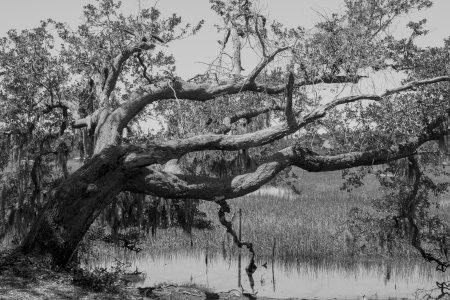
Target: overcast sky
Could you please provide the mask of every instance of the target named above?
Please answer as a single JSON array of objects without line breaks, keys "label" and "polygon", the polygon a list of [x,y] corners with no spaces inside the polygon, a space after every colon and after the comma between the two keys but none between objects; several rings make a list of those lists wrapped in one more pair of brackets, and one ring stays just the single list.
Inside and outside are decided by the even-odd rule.
[{"label": "overcast sky", "polygon": [[[216,16],[209,8],[209,0],[160,0],[157,6],[166,16],[174,12],[184,17],[185,21],[195,23],[202,19],[206,21],[204,28],[197,36],[173,43],[168,49],[174,53],[177,60],[177,74],[184,78],[188,78],[204,71],[205,66],[199,62],[209,62],[218,54],[218,47],[217,40],[221,39],[212,25],[219,22]],[[80,23],[82,14],[82,7],[94,0],[0,0],[2,4],[0,11],[0,35],[4,35],[10,28],[22,29],[36,27],[40,20],[50,18],[57,20],[67,22],[70,26],[75,27]],[[270,19],[278,20],[288,26],[293,27],[298,25],[309,28],[320,19],[319,14],[329,15],[333,12],[341,10],[343,5],[343,0],[259,0],[259,6],[268,14]],[[406,34],[405,25],[409,20],[417,21],[424,18],[428,19],[427,27],[430,31],[429,35],[417,41],[422,46],[429,46],[442,45],[443,39],[450,36],[450,19],[448,15],[450,11],[450,0],[436,0],[432,8],[403,18],[395,26],[396,34],[400,36]],[[123,0],[123,12],[136,12],[138,8],[138,0]],[[149,6],[154,4],[154,0],[141,0],[141,6]]]}]

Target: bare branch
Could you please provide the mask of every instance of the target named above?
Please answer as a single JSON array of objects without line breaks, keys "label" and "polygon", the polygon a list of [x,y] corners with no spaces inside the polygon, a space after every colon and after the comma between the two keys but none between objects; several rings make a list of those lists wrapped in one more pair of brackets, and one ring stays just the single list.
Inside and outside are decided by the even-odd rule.
[{"label": "bare branch", "polygon": [[269,56],[265,56],[262,60],[255,68],[250,74],[247,78],[247,82],[251,83],[255,82],[255,81],[257,77],[266,66],[272,61],[273,61],[277,54],[286,50],[290,48],[289,46],[285,46],[287,47],[282,47],[277,49],[270,54]]}]

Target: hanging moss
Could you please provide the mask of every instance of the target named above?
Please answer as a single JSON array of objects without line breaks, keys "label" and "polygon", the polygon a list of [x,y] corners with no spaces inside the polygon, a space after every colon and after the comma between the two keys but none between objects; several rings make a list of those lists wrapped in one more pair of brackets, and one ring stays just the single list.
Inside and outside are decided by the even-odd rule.
[{"label": "hanging moss", "polygon": [[158,228],[181,227],[186,233],[190,234],[193,228],[197,228],[201,229],[210,228],[211,222],[206,219],[206,214],[198,210],[199,200],[179,200],[167,199],[128,192],[124,192],[115,197],[110,206],[108,206],[97,220],[100,226],[109,228],[111,235],[116,237],[120,234],[136,229],[144,235],[150,235],[155,236]]}]

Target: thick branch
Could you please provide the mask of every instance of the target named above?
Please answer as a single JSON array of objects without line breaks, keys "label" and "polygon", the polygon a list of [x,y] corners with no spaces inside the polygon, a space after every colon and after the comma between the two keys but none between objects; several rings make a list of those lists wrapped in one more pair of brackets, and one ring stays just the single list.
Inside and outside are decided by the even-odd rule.
[{"label": "thick branch", "polygon": [[102,91],[101,104],[105,102],[109,97],[112,92],[115,88],[118,78],[122,70],[124,64],[133,54],[143,52],[141,51],[151,50],[155,48],[155,44],[148,42],[145,38],[139,43],[127,48],[115,57],[110,65],[104,75],[105,77]]},{"label": "thick branch", "polygon": [[212,178],[168,173],[160,170],[155,166],[135,170],[133,174],[129,176],[129,180],[125,185],[125,190],[144,193],[156,196],[162,196],[170,198],[189,198],[216,201],[240,197],[256,190],[269,181],[281,171],[290,166],[296,166],[311,172],[318,172],[340,170],[353,167],[377,165],[409,156],[416,153],[418,147],[428,141],[437,139],[444,134],[448,134],[448,130],[444,131],[433,129],[428,132],[410,139],[406,142],[398,145],[383,149],[347,153],[333,156],[323,156],[297,146],[289,147],[277,152],[264,163],[257,167],[256,171],[231,178]]},{"label": "thick branch", "polygon": [[123,127],[147,105],[160,100],[173,99],[183,99],[204,102],[225,95],[230,95],[248,91],[271,94],[279,94],[285,91],[285,85],[269,86],[257,83],[248,83],[230,81],[222,84],[204,83],[198,84],[179,80],[175,80],[155,85],[150,85],[144,90],[134,94],[130,100],[117,109],[114,113],[121,120]]}]

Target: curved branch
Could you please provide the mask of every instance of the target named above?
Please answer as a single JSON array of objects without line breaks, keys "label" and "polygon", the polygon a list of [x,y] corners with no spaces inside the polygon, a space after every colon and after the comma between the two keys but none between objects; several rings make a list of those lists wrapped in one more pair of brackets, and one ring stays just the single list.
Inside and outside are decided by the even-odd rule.
[{"label": "curved branch", "polygon": [[296,146],[286,148],[272,155],[268,160],[257,167],[255,171],[230,178],[216,178],[174,174],[162,171],[156,165],[145,168],[133,169],[123,190],[170,198],[183,198],[200,199],[212,201],[219,201],[239,197],[255,191],[275,177],[279,172],[290,166],[296,166],[311,172],[318,172],[340,170],[360,166],[368,166],[380,164],[415,154],[418,147],[428,141],[437,139],[444,134],[448,134],[448,130],[432,128],[427,132],[398,145],[382,149],[347,153],[333,156],[323,156],[306,149]]},{"label": "curved branch", "polygon": [[[155,48],[155,44],[147,42],[147,39],[142,39],[142,41],[126,49],[116,56],[109,67],[107,67],[106,78],[104,78],[104,82],[102,92],[102,96],[101,103],[107,100],[115,88],[118,78],[122,70],[124,64],[133,54],[142,52],[143,51],[151,50]],[[152,36],[156,39],[158,37]]]},{"label": "curved branch", "polygon": [[284,51],[290,48],[290,46],[286,46],[277,49],[274,51],[269,55],[264,57],[261,62],[257,65],[247,78],[248,83],[253,83],[261,72],[270,62],[274,60],[275,56],[279,53]]},{"label": "curved branch", "polygon": [[272,86],[256,83],[249,83],[229,81],[221,84],[205,83],[198,83],[188,82],[177,79],[176,80],[147,86],[144,90],[136,93],[132,96],[130,101],[126,102],[114,111],[117,118],[121,120],[122,126],[124,126],[142,110],[145,106],[160,100],[175,99],[182,99],[203,102],[225,95],[237,94],[245,91],[249,91],[270,94],[281,94],[286,89],[283,84]]}]

